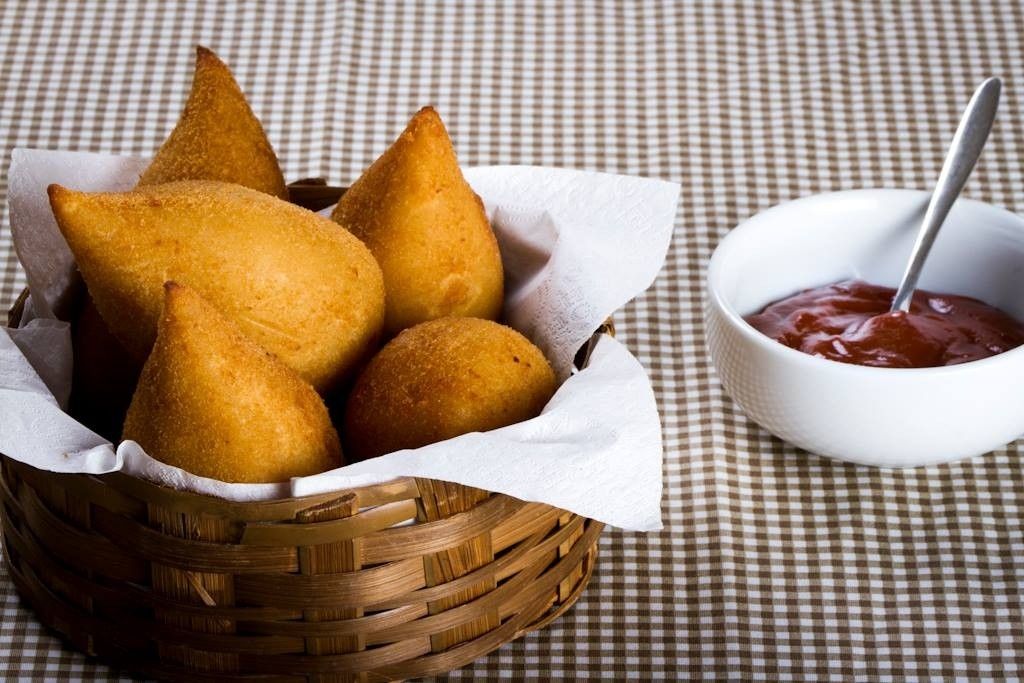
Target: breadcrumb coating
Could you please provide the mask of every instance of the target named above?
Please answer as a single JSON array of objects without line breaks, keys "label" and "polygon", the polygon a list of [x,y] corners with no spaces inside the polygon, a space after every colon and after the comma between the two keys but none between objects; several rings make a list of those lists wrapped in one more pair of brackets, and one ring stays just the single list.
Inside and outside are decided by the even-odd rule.
[{"label": "breadcrumb coating", "polygon": [[282,482],[294,477],[315,474],[342,465],[340,443],[321,397],[297,374],[251,340],[192,289],[168,281],[155,344],[145,364],[124,425],[123,437],[138,442],[152,457],[195,474],[228,482]]},{"label": "breadcrumb coating", "polygon": [[51,206],[101,316],[118,340],[141,361],[153,345],[163,300],[163,282],[173,280],[192,287],[238,324],[247,336],[278,357],[319,390],[326,391],[349,376],[375,349],[384,318],[384,286],[381,271],[370,252],[357,238],[321,216],[268,195],[236,185],[209,181],[182,181],[117,193],[82,193],[54,185],[49,188]]},{"label": "breadcrumb coating", "polygon": [[262,126],[254,114],[228,66],[209,49],[199,46],[197,50],[194,77],[189,97],[177,124],[139,180],[139,187],[183,180],[213,180],[238,184],[285,199],[288,195],[278,160]]},{"label": "breadcrumb coating", "polygon": [[498,319],[503,304],[503,272],[499,250],[482,203],[462,176],[451,141],[438,113],[428,106],[418,112],[395,142],[365,172],[341,198],[331,217],[362,240],[381,264],[388,298],[385,331],[388,336],[421,322],[447,316],[459,316]]},{"label": "breadcrumb coating", "polygon": [[517,331],[492,321],[470,318],[443,318],[408,328],[386,345],[371,361],[356,382],[346,407],[343,432],[347,454],[356,461],[399,450],[419,447],[470,432],[490,430],[536,417],[556,390],[556,376],[541,351]]}]

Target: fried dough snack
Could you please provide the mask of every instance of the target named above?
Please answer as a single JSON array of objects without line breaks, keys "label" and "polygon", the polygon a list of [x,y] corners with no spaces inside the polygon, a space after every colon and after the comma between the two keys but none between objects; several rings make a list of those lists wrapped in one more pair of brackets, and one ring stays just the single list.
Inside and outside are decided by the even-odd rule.
[{"label": "fried dough snack", "polygon": [[385,346],[372,360],[357,380],[346,407],[343,431],[347,455],[354,459],[364,459],[407,448],[414,448],[475,431],[487,431],[533,418],[538,415],[556,390],[556,376],[540,350],[518,332],[495,322],[469,318],[442,318],[407,329]]},{"label": "fried dough snack", "polygon": [[319,390],[327,391],[353,371],[374,349],[384,317],[384,290],[381,272],[373,257],[358,239],[321,216],[260,192],[230,184],[208,181],[182,181],[120,193],[83,193],[52,185],[49,190],[52,209],[103,320],[125,348],[143,360],[153,344],[163,299],[163,283],[171,279],[194,288],[233,321],[255,342],[273,353]]},{"label": "fried dough snack", "polygon": [[297,374],[252,341],[192,289],[168,281],[155,345],[145,364],[124,425],[123,438],[137,441],[153,458],[198,475],[228,482],[281,482],[293,477],[310,475],[338,467],[342,461],[339,440],[322,399]]},{"label": "fried dough snack", "polygon": [[181,180],[212,180],[235,183],[285,199],[289,197],[277,158],[259,121],[255,116],[228,67],[211,50],[200,46],[197,50],[194,78],[190,94],[177,124],[139,180],[139,187]]},{"label": "fried dough snack", "polygon": [[[142,186],[180,180],[220,180],[232,182],[287,199],[283,177],[270,143],[227,66],[205,47],[198,47],[191,94],[177,125],[139,181]],[[91,299],[87,298],[74,330],[75,358],[71,400],[76,412],[92,429],[108,435],[113,424],[118,432],[142,362],[124,364],[124,350],[102,321]]]},{"label": "fried dough snack", "polygon": [[480,200],[462,176],[450,139],[438,114],[430,107],[419,110],[399,137],[343,195],[331,217],[366,243],[377,259],[384,274],[387,295],[386,334],[391,335],[418,323],[446,316],[465,316],[495,319],[500,315],[503,301],[503,271],[497,243]]}]

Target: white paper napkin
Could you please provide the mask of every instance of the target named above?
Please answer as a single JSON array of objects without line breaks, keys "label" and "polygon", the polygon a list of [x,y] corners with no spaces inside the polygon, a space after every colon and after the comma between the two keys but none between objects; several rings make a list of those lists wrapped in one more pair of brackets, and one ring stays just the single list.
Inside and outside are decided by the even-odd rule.
[{"label": "white paper napkin", "polygon": [[34,296],[24,327],[0,336],[0,452],[41,469],[98,474],[119,470],[173,487],[236,500],[254,500],[325,492],[387,481],[399,476],[417,476],[456,482],[507,494],[523,500],[544,502],[627,530],[660,530],[661,456],[660,424],[653,392],[642,367],[623,345],[608,336],[599,341],[586,370],[572,374],[573,355],[607,317],[652,284],[664,260],[672,230],[679,185],[658,180],[538,167],[504,166],[466,169],[466,178],[483,199],[500,245],[506,272],[506,319],[540,346],[565,382],[538,418],[490,432],[469,434],[421,448],[403,451],[281,484],[230,484],[195,476],[152,459],[133,441],[115,447],[62,412],[70,387],[71,350],[67,324],[51,318],[77,281],[72,258],[50,212],[45,186],[55,182],[85,190],[117,190],[132,187],[147,161],[108,155],[15,149],[9,176],[12,235]]}]

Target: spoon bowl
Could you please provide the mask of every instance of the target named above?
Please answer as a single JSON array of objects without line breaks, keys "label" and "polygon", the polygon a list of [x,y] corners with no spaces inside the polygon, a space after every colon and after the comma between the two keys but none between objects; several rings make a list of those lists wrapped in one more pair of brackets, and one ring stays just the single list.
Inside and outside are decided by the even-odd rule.
[{"label": "spoon bowl", "polygon": [[[724,389],[749,416],[770,432],[806,450],[844,460],[886,467],[907,467],[948,461],[986,453],[1024,433],[1024,346],[983,360],[936,368],[902,369],[856,366],[810,356],[768,338],[746,323],[742,318],[800,290],[854,277],[889,287],[897,285],[929,200],[929,193],[909,190],[860,190],[812,196],[776,206],[745,221],[722,239],[708,266],[706,318],[707,344]],[[997,207],[962,198],[952,208],[919,282],[925,289],[975,297],[1024,321],[1024,219]]]}]

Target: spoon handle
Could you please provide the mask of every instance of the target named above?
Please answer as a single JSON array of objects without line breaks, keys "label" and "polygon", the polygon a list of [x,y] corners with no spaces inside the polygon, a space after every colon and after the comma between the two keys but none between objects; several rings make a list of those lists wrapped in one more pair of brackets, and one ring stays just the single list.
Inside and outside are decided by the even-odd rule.
[{"label": "spoon handle", "polygon": [[935,189],[929,203],[907,267],[891,306],[891,311],[909,311],[911,300],[926,259],[940,228],[974,168],[991,129],[998,105],[1002,82],[997,78],[989,78],[980,85],[973,95],[962,117],[946,157]]}]

